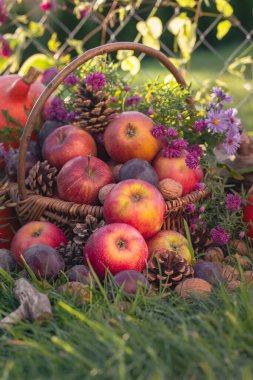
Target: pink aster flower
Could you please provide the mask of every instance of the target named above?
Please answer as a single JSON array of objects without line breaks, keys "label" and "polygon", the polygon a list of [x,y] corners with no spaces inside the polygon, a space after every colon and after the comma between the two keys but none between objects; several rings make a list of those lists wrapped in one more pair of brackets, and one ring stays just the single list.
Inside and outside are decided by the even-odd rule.
[{"label": "pink aster flower", "polygon": [[59,73],[59,69],[52,67],[53,68],[49,68],[43,71],[42,79],[42,83],[46,85]]},{"label": "pink aster flower", "polygon": [[153,136],[157,139],[158,139],[165,136],[167,131],[165,126],[161,124],[158,125],[153,128],[151,132]]},{"label": "pink aster flower", "polygon": [[198,120],[194,123],[193,128],[197,133],[198,133],[202,132],[207,126],[205,120]]},{"label": "pink aster flower", "polygon": [[4,0],[0,0],[0,25],[4,24],[8,16],[5,2]]},{"label": "pink aster flower", "polygon": [[116,96],[112,96],[114,97],[111,97],[111,101],[112,103],[116,103],[118,100]]},{"label": "pink aster flower", "polygon": [[1,35],[0,36],[0,42],[2,46],[1,47],[1,54],[4,58],[8,58],[13,52],[13,51],[10,47],[10,45],[8,41]]},{"label": "pink aster flower", "polygon": [[231,128],[228,132],[223,143],[223,146],[228,155],[234,155],[240,146],[241,140],[241,136],[237,129]]},{"label": "pink aster flower", "polygon": [[182,138],[178,138],[180,139],[173,140],[174,145],[182,150],[188,149],[187,148],[188,146],[188,142],[184,139]]},{"label": "pink aster flower", "polygon": [[177,115],[177,119],[180,120],[184,119],[183,118],[182,115],[178,114],[180,115]]},{"label": "pink aster flower", "polygon": [[220,245],[224,245],[228,243],[230,238],[230,237],[229,233],[226,232],[223,227],[219,226],[217,226],[211,230],[210,235],[213,241],[218,244]]},{"label": "pink aster flower", "polygon": [[177,130],[173,128],[169,128],[167,131],[167,136],[170,137],[177,137],[178,135],[178,131]]},{"label": "pink aster flower", "polygon": [[95,72],[92,74],[87,75],[86,80],[87,85],[90,85],[92,88],[94,92],[100,91],[106,84],[107,83],[105,75],[99,72]]},{"label": "pink aster flower", "polygon": [[143,97],[141,97],[137,94],[136,94],[132,96],[127,99],[126,100],[125,102],[127,106],[132,106],[141,102],[142,98]]},{"label": "pink aster flower", "polygon": [[201,214],[205,213],[205,207],[203,206],[202,205],[199,209],[199,213]]},{"label": "pink aster flower", "polygon": [[210,132],[219,133],[224,133],[227,129],[228,125],[226,119],[226,115],[225,115],[223,110],[219,110],[212,108],[208,111],[207,115],[207,119],[205,121],[207,125],[207,127],[212,131]]},{"label": "pink aster flower", "polygon": [[131,87],[127,85],[124,85],[123,89],[127,92],[130,91]]},{"label": "pink aster flower", "polygon": [[239,232],[238,236],[241,240],[242,239],[245,237],[245,233],[246,232],[243,231]]},{"label": "pink aster flower", "polygon": [[189,146],[187,147],[187,151],[191,154],[198,156],[196,157],[201,157],[203,155],[203,151],[201,147],[197,144],[192,145],[194,146]]},{"label": "pink aster flower", "polygon": [[192,203],[191,203],[187,205],[185,211],[188,213],[194,213],[196,210],[196,208],[194,204]]},{"label": "pink aster flower", "polygon": [[163,156],[169,158],[177,158],[181,157],[182,151],[181,149],[173,145],[166,145],[163,149]]},{"label": "pink aster flower", "polygon": [[64,105],[64,103],[63,99],[58,98],[54,98],[51,102],[51,103],[45,110],[45,116],[47,120],[53,120],[66,121],[68,113]]},{"label": "pink aster flower", "polygon": [[188,168],[192,169],[196,169],[197,168],[199,164],[199,160],[198,156],[194,154],[189,153],[186,155],[185,162],[188,167]]},{"label": "pink aster flower", "polygon": [[74,87],[76,84],[80,82],[80,78],[75,75],[73,73],[69,74],[64,80],[64,82],[67,86],[71,87]]},{"label": "pink aster flower", "polygon": [[40,8],[44,11],[48,11],[54,9],[56,6],[55,0],[43,0],[40,5]]},{"label": "pink aster flower", "polygon": [[227,209],[232,210],[230,211],[235,211],[240,210],[241,204],[241,199],[240,195],[236,194],[227,194],[226,197],[226,205]]},{"label": "pink aster flower", "polygon": [[150,115],[150,116],[155,114],[155,113],[150,107],[148,110],[148,115]]},{"label": "pink aster flower", "polygon": [[195,188],[196,191],[204,190],[205,188],[205,184],[200,182],[200,183],[197,184]]}]

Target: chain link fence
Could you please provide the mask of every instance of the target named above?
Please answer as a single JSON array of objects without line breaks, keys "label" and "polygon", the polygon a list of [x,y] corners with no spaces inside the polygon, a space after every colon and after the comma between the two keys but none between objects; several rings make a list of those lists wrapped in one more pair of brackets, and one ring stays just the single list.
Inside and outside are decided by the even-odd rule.
[{"label": "chain link fence", "polygon": [[[18,71],[23,61],[33,54],[40,53],[47,57],[47,64],[64,63],[91,47],[105,43],[128,40],[146,43],[160,49],[167,55],[173,58],[175,63],[179,65],[187,79],[196,88],[202,90],[206,82],[219,79],[233,88],[238,107],[243,119],[243,114],[253,111],[253,60],[252,56],[253,40],[253,23],[251,29],[245,26],[235,14],[226,15],[224,11],[218,12],[216,8],[205,7],[206,1],[197,0],[155,1],[150,0],[124,1],[108,1],[104,0],[84,1],[29,0],[17,1],[8,0],[6,6],[7,22],[3,23],[0,29],[1,36],[10,44],[11,53],[6,57],[2,58],[2,72]],[[185,35],[185,43],[190,46],[190,60],[182,49],[182,43],[174,44],[179,35],[173,34],[172,21],[179,17],[189,19],[191,24],[185,24],[186,33],[193,34],[193,29],[187,30],[188,26],[196,25],[193,36]],[[162,70],[159,65],[152,63],[152,65],[142,65],[141,69],[146,67],[145,76]],[[223,29],[221,33],[225,34],[223,40],[218,36],[221,25],[228,28],[234,37],[231,42],[230,32]],[[246,117],[245,121],[247,129],[251,129],[250,118]],[[150,18],[156,19],[156,23],[148,25]],[[139,61],[143,61],[144,53],[138,56]],[[230,24],[225,26],[224,21]]]}]

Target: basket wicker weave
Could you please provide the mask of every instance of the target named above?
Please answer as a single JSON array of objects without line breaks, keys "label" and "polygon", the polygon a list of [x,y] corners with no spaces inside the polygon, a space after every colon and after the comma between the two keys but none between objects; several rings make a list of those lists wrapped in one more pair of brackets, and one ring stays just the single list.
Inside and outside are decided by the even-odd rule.
[{"label": "basket wicker weave", "polygon": [[[66,66],[48,85],[34,106],[31,112],[23,133],[19,152],[18,185],[11,186],[10,192],[12,200],[18,200],[17,212],[20,222],[23,224],[33,220],[48,220],[65,229],[70,226],[76,221],[82,221],[87,214],[91,214],[99,219],[103,217],[103,209],[99,206],[84,205],[68,202],[53,198],[30,194],[25,185],[25,159],[28,143],[37,119],[46,101],[49,97],[57,88],[64,79],[77,68],[89,60],[99,55],[120,50],[132,50],[144,53],[159,60],[170,72],[181,86],[185,87],[186,83],[180,73],[167,57],[159,51],[153,49],[142,44],[126,42],[119,42],[105,45],[89,50]],[[163,228],[168,229],[181,229],[183,225],[184,210],[187,204],[196,202],[207,196],[207,190],[195,191],[183,197],[170,201],[166,201],[167,211]],[[192,99],[189,99],[189,102],[194,109]]]}]

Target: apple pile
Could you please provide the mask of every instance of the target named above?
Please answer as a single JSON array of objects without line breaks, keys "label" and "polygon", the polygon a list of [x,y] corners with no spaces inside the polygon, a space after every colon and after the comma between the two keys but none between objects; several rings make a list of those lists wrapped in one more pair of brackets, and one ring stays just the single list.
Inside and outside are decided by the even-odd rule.
[{"label": "apple pile", "polygon": [[[157,251],[165,249],[177,252],[190,264],[192,259],[185,236],[173,231],[162,231],[166,213],[164,194],[170,194],[173,200],[173,185],[177,187],[175,198],[179,196],[178,188],[182,196],[194,190],[203,175],[201,168],[190,169],[186,166],[184,157],[176,158],[166,158],[161,155],[161,143],[151,133],[155,123],[148,116],[136,111],[122,112],[108,124],[103,135],[103,151],[99,146],[97,137],[74,125],[49,121],[45,122],[39,134],[39,144],[43,158],[59,171],[56,179],[57,187],[54,197],[74,203],[96,205],[103,204],[103,214],[106,225],[96,230],[89,238],[83,248],[83,265],[74,266],[67,274],[70,281],[90,284],[94,279],[87,266],[91,266],[98,277],[103,280],[109,272],[115,277],[115,282],[127,292],[132,293],[137,292],[137,283],[147,286],[147,280],[142,274],[150,257]],[[14,237],[9,251],[2,256],[10,255],[21,269],[25,261],[36,276],[50,280],[56,278],[64,269],[64,261],[56,249],[62,243],[67,244],[67,238],[60,229],[51,223],[42,221],[33,221],[20,228]],[[2,261],[13,268],[13,263],[9,258]],[[170,187],[165,183],[164,179],[171,180]]]}]

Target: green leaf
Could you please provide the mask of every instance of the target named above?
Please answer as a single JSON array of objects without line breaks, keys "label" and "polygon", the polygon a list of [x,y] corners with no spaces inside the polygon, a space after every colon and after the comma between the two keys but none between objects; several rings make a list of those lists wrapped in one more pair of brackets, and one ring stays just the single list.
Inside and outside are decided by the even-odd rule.
[{"label": "green leaf", "polygon": [[196,4],[196,1],[194,0],[176,0],[178,4],[182,7],[187,7],[194,8]]},{"label": "green leaf", "polygon": [[188,246],[191,256],[192,263],[196,262],[195,261],[195,255],[194,250],[192,245],[190,233],[187,221],[184,218],[184,226],[186,234],[188,245]]},{"label": "green leaf", "polygon": [[31,66],[32,66],[39,69],[40,70],[44,70],[55,65],[55,63],[54,59],[44,54],[35,54],[31,56],[24,62],[19,71],[19,75],[25,75],[28,71]]},{"label": "green leaf", "polygon": [[220,40],[224,38],[224,37],[229,31],[232,25],[230,21],[228,20],[224,20],[220,22],[219,23],[217,26],[217,31],[216,38]]},{"label": "green leaf", "polygon": [[239,181],[244,179],[244,177],[237,171],[233,169],[226,164],[222,163],[217,163],[217,167],[222,168],[220,169],[225,169],[229,174],[231,177],[237,180],[239,180]]},{"label": "green leaf", "polygon": [[140,62],[138,58],[134,56],[131,56],[125,59],[121,62],[121,67],[123,71],[129,71],[131,75],[136,75],[140,70]]},{"label": "green leaf", "polygon": [[77,53],[77,54],[81,55],[83,52],[83,42],[82,40],[72,39],[67,39],[67,42],[69,46],[74,47]]},{"label": "green leaf", "polygon": [[25,15],[17,15],[16,17],[16,21],[21,22],[19,23],[27,24],[28,22],[28,20],[27,15],[23,14]]},{"label": "green leaf", "polygon": [[227,0],[215,0],[216,2],[216,7],[219,12],[223,14],[224,17],[228,17],[232,16],[233,12],[233,8],[229,3]]},{"label": "green leaf", "polygon": [[45,29],[43,24],[37,23],[33,21],[31,21],[28,26],[29,34],[28,32],[29,37],[39,37],[43,36]]},{"label": "green leaf", "polygon": [[58,41],[57,34],[55,31],[51,36],[50,40],[48,42],[48,46],[49,50],[53,52],[54,53],[56,52],[61,45],[62,44]]}]

